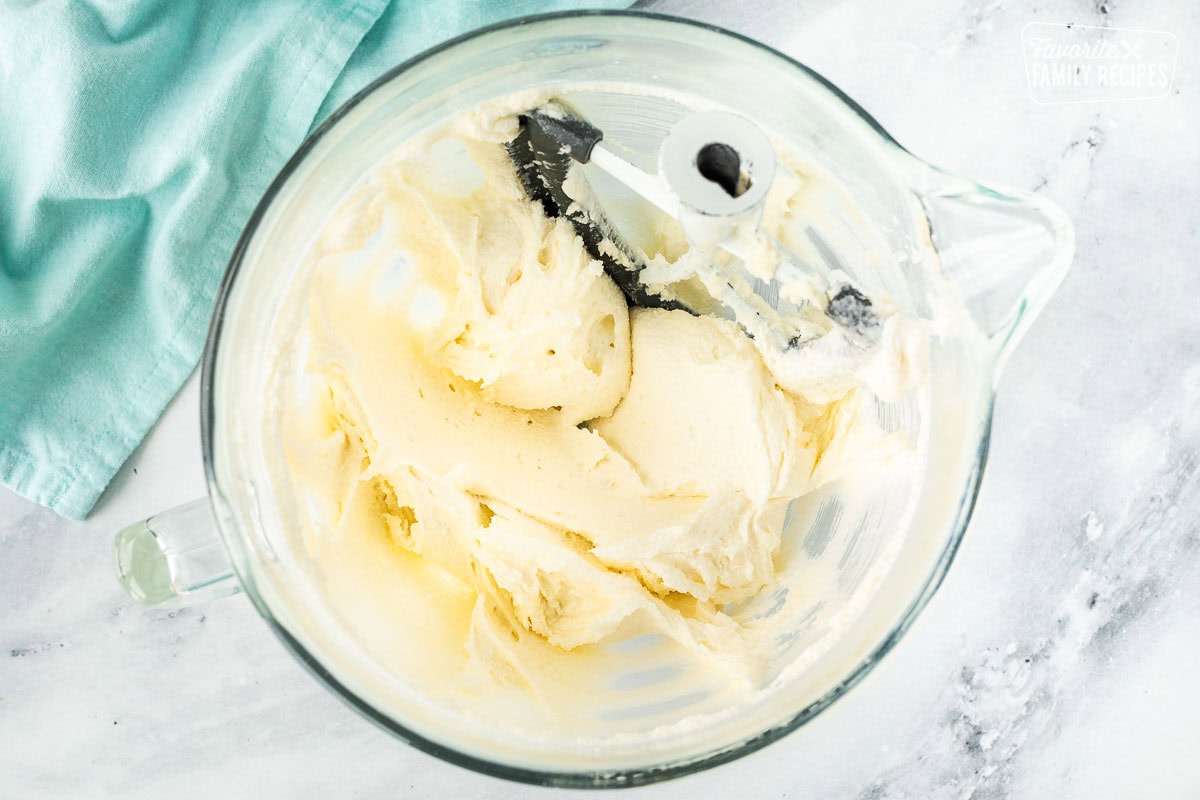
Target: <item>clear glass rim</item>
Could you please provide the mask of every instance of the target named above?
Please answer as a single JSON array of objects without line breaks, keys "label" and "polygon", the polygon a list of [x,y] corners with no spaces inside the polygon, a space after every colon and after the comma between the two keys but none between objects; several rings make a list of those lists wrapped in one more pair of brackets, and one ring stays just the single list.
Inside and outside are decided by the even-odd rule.
[{"label": "clear glass rim", "polygon": [[598,771],[554,771],[519,766],[475,756],[424,736],[370,704],[345,685],[278,620],[261,595],[247,566],[250,559],[240,533],[218,505],[229,507],[214,468],[215,376],[226,305],[251,243],[268,209],[316,145],[356,106],[392,79],[429,59],[466,42],[509,29],[573,18],[616,18],[639,19],[705,30],[759,49],[788,67],[802,71],[849,109],[901,155],[913,158],[871,115],[821,75],[787,55],[749,37],[704,22],[639,10],[581,10],[524,16],[477,29],[432,47],[392,68],[361,90],[312,131],[270,184],[251,215],[235,247],[217,295],[201,366],[201,439],[206,482],[222,538],[243,588],[271,630],[311,674],[359,713],[404,742],[439,759],[484,774],[526,784],[570,788],[625,788],[650,784],[699,772],[734,760],[765,747],[806,724],[861,681],[901,639],[940,586],[956,554],[976,501],[988,450],[992,413],[992,401],[987,401],[980,429],[980,444],[946,544],[924,584],[892,630],[840,682],[785,721],[737,743],[696,757],[652,767]]}]

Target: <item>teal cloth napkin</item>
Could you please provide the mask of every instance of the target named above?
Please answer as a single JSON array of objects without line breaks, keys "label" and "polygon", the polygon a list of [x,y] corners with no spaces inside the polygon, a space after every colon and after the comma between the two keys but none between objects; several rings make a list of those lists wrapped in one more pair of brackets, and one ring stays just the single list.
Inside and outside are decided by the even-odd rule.
[{"label": "teal cloth napkin", "polygon": [[[83,518],[198,362],[219,280],[241,229],[269,182],[313,126],[383,71],[438,41],[504,18],[580,5],[559,0],[259,0],[227,3],[208,0],[96,0],[0,5],[0,482],[69,518]],[[620,0],[591,0],[589,7],[625,7]]]}]

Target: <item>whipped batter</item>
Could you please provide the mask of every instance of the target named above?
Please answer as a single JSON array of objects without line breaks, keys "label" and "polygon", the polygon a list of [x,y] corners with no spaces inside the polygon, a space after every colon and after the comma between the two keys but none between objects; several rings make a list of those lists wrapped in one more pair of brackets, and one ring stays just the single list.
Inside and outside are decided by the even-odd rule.
[{"label": "whipped batter", "polygon": [[[862,408],[877,395],[898,396],[923,378],[920,327],[898,315],[890,318],[880,343],[863,357],[839,360],[829,347],[796,352],[784,369],[732,321],[675,310],[632,308],[564,219],[549,219],[524,194],[502,145],[516,130],[513,116],[485,109],[403,148],[344,204],[317,240],[304,320],[295,342],[299,363],[284,395],[282,428],[289,469],[308,510],[310,548],[335,594],[357,609],[349,622],[424,690],[463,707],[501,709],[533,696],[552,708],[579,687],[570,676],[603,669],[612,645],[656,634],[700,664],[704,682],[744,694],[762,686],[777,631],[768,619],[748,619],[735,611],[775,585],[784,519],[791,501],[905,447],[866,420]],[[681,236],[667,221],[660,225],[661,245],[645,258],[666,270]],[[767,216],[785,224],[795,186],[780,183]]]}]

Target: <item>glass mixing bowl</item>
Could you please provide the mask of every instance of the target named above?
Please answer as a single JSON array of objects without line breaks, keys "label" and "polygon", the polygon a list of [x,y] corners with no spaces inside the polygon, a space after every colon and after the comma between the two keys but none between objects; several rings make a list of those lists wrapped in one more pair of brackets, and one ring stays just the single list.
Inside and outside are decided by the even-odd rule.
[{"label": "glass mixing bowl", "polygon": [[[568,786],[631,786],[700,770],[750,753],[806,723],[856,684],[904,634],[944,577],[967,523],[985,462],[994,387],[1008,351],[1063,277],[1072,256],[1072,228],[1058,208],[1032,195],[990,187],[941,172],[903,150],[866,113],[817,74],[758,43],[706,25],[653,15],[603,12],[533,17],[479,31],[436,48],[396,68],[355,97],[311,135],[267,191],[236,248],[217,303],[203,365],[201,415],[209,497],[120,531],[116,544],[120,580],[142,603],[191,603],[243,590],[291,651],[328,688],[390,733],[447,761],[513,780]],[[827,567],[832,578],[810,596],[790,598],[794,624],[775,644],[769,688],[736,708],[721,707],[711,692],[686,690],[687,674],[664,667],[665,651],[613,642],[612,670],[586,690],[596,701],[572,722],[579,735],[542,738],[470,718],[407,683],[326,597],[319,568],[308,555],[271,429],[273,379],[296,311],[288,290],[308,267],[305,251],[328,215],[375,165],[405,140],[480,102],[521,89],[556,86],[630,159],[651,170],[659,141],[689,107],[729,109],[754,121],[837,187],[810,222],[815,257],[915,314],[941,320],[932,346],[930,384],[892,404],[875,403],[874,414],[885,431],[903,431],[916,447],[912,459],[868,486],[836,483],[793,504],[785,528],[779,568]],[[779,599],[768,591],[734,614],[768,614]]]}]

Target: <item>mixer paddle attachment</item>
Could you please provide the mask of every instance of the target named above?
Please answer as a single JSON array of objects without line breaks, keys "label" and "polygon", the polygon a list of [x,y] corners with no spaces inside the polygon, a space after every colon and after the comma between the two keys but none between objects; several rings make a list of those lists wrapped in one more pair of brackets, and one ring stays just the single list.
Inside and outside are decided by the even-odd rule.
[{"label": "mixer paddle attachment", "polygon": [[[548,217],[565,217],[573,224],[590,255],[601,263],[632,306],[687,310],[694,314],[710,313],[733,320],[761,345],[784,351],[796,348],[821,335],[800,321],[810,300],[788,300],[782,287],[804,282],[828,319],[867,346],[881,320],[867,295],[826,269],[806,263],[760,226],[764,205],[778,169],[772,144],[762,130],[745,118],[726,112],[697,112],[681,118],[661,144],[658,173],[648,173],[603,144],[604,132],[556,101],[520,115],[520,132],[506,147],[528,197],[540,203]],[[579,165],[592,164],[677,221],[689,243],[689,251],[676,261],[670,280],[648,280],[647,261],[624,238],[588,185]],[[701,285],[706,298],[699,299],[693,290],[685,301],[676,288],[684,281]],[[766,255],[768,268],[756,266]]]}]

